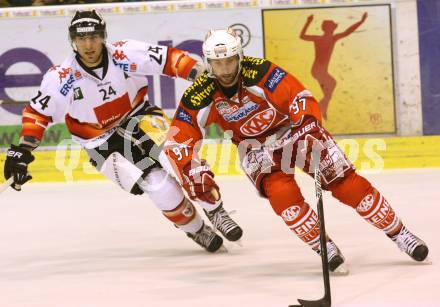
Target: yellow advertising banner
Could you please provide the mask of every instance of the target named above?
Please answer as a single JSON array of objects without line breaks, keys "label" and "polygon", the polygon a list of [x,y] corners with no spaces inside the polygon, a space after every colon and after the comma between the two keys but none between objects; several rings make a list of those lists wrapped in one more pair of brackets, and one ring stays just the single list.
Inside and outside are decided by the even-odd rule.
[{"label": "yellow advertising banner", "polygon": [[393,82],[393,72],[390,5],[375,5],[373,6],[348,6],[342,7],[273,9],[263,10],[263,21],[265,57],[284,68],[300,80],[314,95],[320,104],[322,113],[325,120],[324,125],[334,134],[361,134],[396,133]]}]

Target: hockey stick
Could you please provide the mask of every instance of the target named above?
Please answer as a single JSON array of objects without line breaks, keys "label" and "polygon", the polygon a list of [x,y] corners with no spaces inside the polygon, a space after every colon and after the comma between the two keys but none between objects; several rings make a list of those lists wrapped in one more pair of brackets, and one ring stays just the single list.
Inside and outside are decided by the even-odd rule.
[{"label": "hockey stick", "polygon": [[331,294],[329,273],[329,269],[327,257],[326,235],[324,214],[323,205],[321,182],[321,173],[319,169],[320,152],[313,152],[314,177],[315,183],[316,196],[318,200],[317,206],[318,212],[318,217],[320,225],[320,240],[321,254],[322,266],[324,285],[324,291],[325,289],[324,297],[318,300],[308,300],[298,299],[299,305],[289,305],[289,307],[331,307]]},{"label": "hockey stick", "polygon": [[12,176],[9,179],[2,184],[0,186],[0,193],[4,192],[13,182],[14,180]]}]

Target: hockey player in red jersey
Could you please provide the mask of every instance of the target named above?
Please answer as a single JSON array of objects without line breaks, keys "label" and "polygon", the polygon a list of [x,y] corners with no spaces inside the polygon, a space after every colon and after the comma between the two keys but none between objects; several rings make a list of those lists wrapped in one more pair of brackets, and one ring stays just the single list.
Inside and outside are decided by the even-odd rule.
[{"label": "hockey player in red jersey", "polygon": [[[354,209],[362,218],[383,232],[414,260],[423,261],[428,255],[428,246],[407,229],[383,195],[368,180],[356,173],[355,169],[334,141],[330,133],[322,126],[320,109],[316,100],[293,75],[268,60],[243,56],[240,39],[232,29],[220,30],[210,30],[203,44],[204,59],[207,70],[185,92],[173,119],[166,144],[166,152],[180,175],[184,186],[191,197],[216,205],[221,202],[220,191],[208,164],[196,156],[207,125],[215,123],[230,135],[233,143],[237,145],[242,168],[261,195],[267,198],[275,212],[297,236],[319,254],[319,223],[316,212],[305,202],[294,176],[294,165],[311,174],[311,150],[313,146],[321,148],[321,157],[319,165],[322,175],[321,181],[324,189],[330,191],[335,198]],[[327,238],[329,269],[335,271],[346,260],[332,239]]]},{"label": "hockey player in red jersey", "polygon": [[[128,192],[136,195],[146,193],[167,219],[171,221],[197,243],[210,252],[218,250],[222,245],[223,239],[204,223],[191,202],[185,196],[177,181],[164,170],[168,161],[159,146],[164,139],[170,123],[161,109],[148,103],[148,82],[146,75],[159,74],[193,80],[204,71],[204,66],[178,49],[131,40],[125,40],[110,44],[106,42],[106,25],[101,15],[93,11],[77,11],[70,22],[69,35],[74,52],[59,66],[53,67],[45,74],[39,91],[24,110],[22,120],[22,129],[18,146],[14,145],[8,150],[4,170],[5,178],[14,177],[12,187],[19,191],[22,185],[32,178],[28,173],[27,167],[34,159],[32,152],[39,144],[49,123],[65,120],[73,139],[80,143],[87,152],[93,165],[105,176]],[[241,228],[228,216],[227,225],[219,220],[215,226],[220,229],[228,229],[224,234],[228,239],[237,240],[242,234]]]}]

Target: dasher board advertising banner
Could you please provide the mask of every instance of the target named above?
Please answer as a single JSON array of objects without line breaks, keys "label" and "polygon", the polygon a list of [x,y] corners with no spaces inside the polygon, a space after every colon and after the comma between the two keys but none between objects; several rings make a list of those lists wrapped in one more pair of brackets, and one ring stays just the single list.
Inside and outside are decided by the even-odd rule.
[{"label": "dasher board advertising banner", "polygon": [[436,0],[417,0],[418,19],[420,58],[421,82],[422,99],[423,121],[423,131],[424,135],[440,135],[440,55],[440,2]]},{"label": "dasher board advertising banner", "polygon": [[[76,9],[67,6],[62,9],[50,8],[52,13],[35,15],[31,9],[16,10],[14,17],[0,16],[0,35],[2,42],[0,46],[0,102],[0,125],[20,125],[20,116],[23,104],[16,101],[26,102],[35,95],[44,73],[52,66],[61,63],[72,50],[68,37],[68,25]],[[132,39],[175,47],[189,52],[194,57],[201,61],[203,40],[209,29],[232,26],[242,37],[246,54],[258,57],[262,56],[261,10],[257,8],[248,8],[236,10],[225,9],[199,10],[193,8],[187,11],[183,9],[178,12],[164,4],[158,4],[153,7],[163,8],[164,12],[146,13],[142,11],[144,4],[118,4],[119,6],[105,6],[101,11],[107,23],[108,41],[112,42],[124,39]],[[183,92],[190,84],[188,81],[175,79],[164,76],[149,77],[149,98],[151,102],[165,108],[171,116]],[[126,13],[121,13],[121,8],[115,8],[128,6],[130,10],[125,9]]]},{"label": "dasher board advertising banner", "polygon": [[372,6],[358,6],[275,9],[263,10],[264,53],[267,58],[287,70],[300,80],[315,96],[321,107],[325,127],[335,134],[383,134],[396,132],[391,25],[391,5],[374,5]]}]

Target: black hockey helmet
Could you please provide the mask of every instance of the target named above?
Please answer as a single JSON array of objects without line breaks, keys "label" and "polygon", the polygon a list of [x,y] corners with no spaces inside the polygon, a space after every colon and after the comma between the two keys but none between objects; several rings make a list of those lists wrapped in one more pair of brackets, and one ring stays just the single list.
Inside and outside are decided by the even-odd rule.
[{"label": "black hockey helmet", "polygon": [[105,40],[107,36],[106,28],[106,24],[104,20],[100,14],[94,10],[77,10],[70,23],[69,28],[69,37],[72,42],[75,37],[88,35],[99,34]]}]

